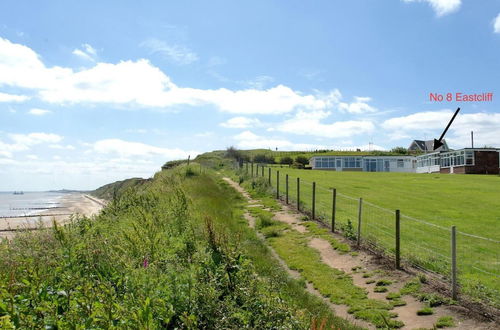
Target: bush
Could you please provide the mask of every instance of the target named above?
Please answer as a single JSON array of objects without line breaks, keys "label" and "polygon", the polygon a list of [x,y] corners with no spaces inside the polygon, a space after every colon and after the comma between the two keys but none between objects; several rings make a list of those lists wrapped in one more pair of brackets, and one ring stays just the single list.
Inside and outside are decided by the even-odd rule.
[{"label": "bush", "polygon": [[390,150],[392,151],[390,152],[403,155],[407,155],[408,153],[408,149],[403,147],[396,147]]},{"label": "bush", "polygon": [[436,325],[437,328],[454,327],[455,325],[455,321],[454,323],[453,317],[449,316],[442,316],[444,317],[440,317],[437,322]]},{"label": "bush", "polygon": [[302,164],[300,165],[304,166],[309,164],[309,159],[307,157],[303,156],[297,156],[295,159],[295,163]]},{"label": "bush", "polygon": [[287,156],[280,158],[280,164],[286,164],[290,165],[293,164],[293,159],[291,157]]},{"label": "bush", "polygon": [[357,234],[356,234],[352,223],[351,220],[348,219],[347,224],[341,224],[341,228],[343,235],[347,238],[351,240],[356,240],[357,238]]},{"label": "bush", "polygon": [[225,158],[229,158],[233,159],[238,160],[242,159],[242,152],[233,146],[231,146],[227,148],[225,153],[224,156]]},{"label": "bush", "polygon": [[274,157],[270,155],[268,156],[264,154],[258,154],[253,157],[253,161],[257,163],[275,164],[275,160]]},{"label": "bush", "polygon": [[374,292],[381,293],[386,292],[388,291],[387,287],[383,286],[375,286],[374,291]]},{"label": "bush", "polygon": [[426,315],[432,315],[433,313],[433,311],[431,307],[425,307],[417,311],[417,315],[421,316]]},{"label": "bush", "polygon": [[392,281],[384,279],[380,279],[382,280],[377,281],[376,286],[387,286],[393,283],[392,282]]}]

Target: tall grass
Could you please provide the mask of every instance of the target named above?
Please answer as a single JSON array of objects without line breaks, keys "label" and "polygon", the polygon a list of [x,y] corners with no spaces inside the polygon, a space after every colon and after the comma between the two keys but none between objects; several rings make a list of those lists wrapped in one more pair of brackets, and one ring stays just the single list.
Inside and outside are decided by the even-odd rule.
[{"label": "tall grass", "polygon": [[[65,227],[54,226],[51,230],[21,233],[10,242],[0,242],[0,328],[137,328],[144,329],[167,328],[191,329],[196,328],[308,328],[313,318],[323,318],[349,328],[349,324],[337,319],[320,303],[307,295],[301,287],[275,270],[262,270],[276,266],[266,251],[244,227],[241,218],[241,199],[207,175],[192,173],[187,176],[183,168],[158,173],[154,179],[120,193],[99,216],[92,218],[78,217]],[[280,290],[290,283],[292,289]]]}]

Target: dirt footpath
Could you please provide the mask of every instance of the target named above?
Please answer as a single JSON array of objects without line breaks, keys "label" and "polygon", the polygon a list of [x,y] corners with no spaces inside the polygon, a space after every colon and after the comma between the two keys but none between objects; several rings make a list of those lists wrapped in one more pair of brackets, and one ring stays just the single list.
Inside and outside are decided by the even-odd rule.
[{"label": "dirt footpath", "polygon": [[[355,285],[364,289],[368,294],[368,298],[387,302],[386,298],[387,294],[399,292],[405,283],[411,280],[413,276],[403,271],[390,270],[380,265],[375,261],[373,256],[363,251],[356,251],[357,255],[342,254],[335,250],[327,240],[310,234],[308,246],[317,250],[323,263],[333,268],[343,271],[351,276]],[[405,301],[407,305],[396,307],[392,310],[398,314],[397,320],[404,322],[404,329],[432,329],[440,317],[447,316],[453,317],[456,326],[448,329],[500,329],[499,325],[489,322],[483,322],[469,318],[464,313],[460,313],[461,308],[454,306],[441,306],[433,307],[434,314],[418,316],[417,311],[425,307],[424,303],[409,295],[405,295],[400,298]],[[286,205],[282,205],[282,210],[274,213],[274,219],[288,224],[293,229],[303,234],[308,233],[307,227],[301,224],[303,215]],[[348,306],[332,304],[329,299],[324,297],[308,283],[308,291],[326,301],[338,316],[345,318],[358,325],[369,328],[375,328],[371,324],[355,319],[347,312]],[[254,200],[243,188],[229,178],[222,178],[246,198],[251,207],[261,207],[258,200]],[[382,279],[389,280],[393,283],[387,286],[388,291],[381,293],[374,292],[375,282]],[[297,278],[301,276],[298,272],[289,269],[285,262],[278,256],[274,250],[270,247],[273,254],[292,277]],[[255,228],[255,219],[247,212],[244,217],[248,220],[250,227]],[[338,241],[347,242],[341,235],[331,234]],[[366,274],[370,274],[370,278],[366,278]]]}]

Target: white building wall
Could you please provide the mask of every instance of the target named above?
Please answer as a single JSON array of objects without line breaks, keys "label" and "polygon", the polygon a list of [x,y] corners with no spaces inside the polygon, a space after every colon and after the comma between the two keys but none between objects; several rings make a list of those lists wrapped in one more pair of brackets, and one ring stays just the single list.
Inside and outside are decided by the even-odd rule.
[{"label": "white building wall", "polygon": [[430,166],[426,166],[418,167],[416,169],[416,173],[439,173],[440,171],[440,165],[434,165]]}]

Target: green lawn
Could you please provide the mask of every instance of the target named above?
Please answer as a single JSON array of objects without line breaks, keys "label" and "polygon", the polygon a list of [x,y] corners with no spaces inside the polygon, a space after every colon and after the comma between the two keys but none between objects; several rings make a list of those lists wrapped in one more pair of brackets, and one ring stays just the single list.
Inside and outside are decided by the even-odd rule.
[{"label": "green lawn", "polygon": [[[495,305],[500,306],[500,226],[500,176],[387,173],[316,171],[272,167],[271,184],[276,187],[276,172],[280,171],[280,195],[285,195],[285,174],[289,174],[289,197],[292,203],[296,203],[296,178],[301,177],[301,204],[310,211],[312,203],[312,182],[316,182],[316,214],[329,224],[332,211],[332,195],[331,188],[337,188],[336,228],[346,228],[347,221],[351,221],[353,234],[357,232],[359,197],[363,198],[361,235],[365,243],[371,243],[381,248],[388,254],[394,253],[395,210],[400,209],[402,214],[401,223],[401,246],[402,256],[405,260],[448,276],[451,267],[450,248],[450,229],[453,224],[458,228],[457,248],[460,283],[463,291],[489,301]],[[473,237],[465,234],[481,236],[491,240]],[[268,176],[268,169],[263,172]]]}]

